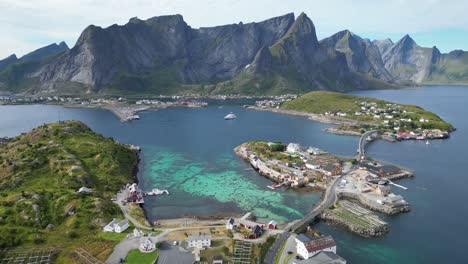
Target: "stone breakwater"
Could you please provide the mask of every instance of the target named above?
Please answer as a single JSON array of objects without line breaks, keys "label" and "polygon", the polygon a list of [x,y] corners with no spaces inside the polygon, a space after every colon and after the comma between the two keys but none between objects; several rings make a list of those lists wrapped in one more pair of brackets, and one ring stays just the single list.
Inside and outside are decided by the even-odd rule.
[{"label": "stone breakwater", "polygon": [[375,237],[382,236],[389,232],[388,224],[380,219],[377,215],[353,202],[347,201],[340,201],[335,209],[326,209],[318,218],[324,222],[344,227],[345,228],[354,233],[364,237]]}]

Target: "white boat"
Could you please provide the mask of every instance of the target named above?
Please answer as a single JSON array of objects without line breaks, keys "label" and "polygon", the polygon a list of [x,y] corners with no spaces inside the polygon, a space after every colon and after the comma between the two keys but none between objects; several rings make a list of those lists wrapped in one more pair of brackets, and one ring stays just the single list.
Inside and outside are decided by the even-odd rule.
[{"label": "white boat", "polygon": [[169,195],[169,194],[168,190],[152,189],[152,191],[147,193],[146,194],[146,195],[151,196],[162,195],[164,194]]},{"label": "white boat", "polygon": [[233,113],[232,112],[230,113],[223,118],[226,120],[236,119],[234,118],[238,117]]},{"label": "white boat", "polygon": [[426,139],[426,145],[429,145],[430,144],[428,139],[427,141]]}]

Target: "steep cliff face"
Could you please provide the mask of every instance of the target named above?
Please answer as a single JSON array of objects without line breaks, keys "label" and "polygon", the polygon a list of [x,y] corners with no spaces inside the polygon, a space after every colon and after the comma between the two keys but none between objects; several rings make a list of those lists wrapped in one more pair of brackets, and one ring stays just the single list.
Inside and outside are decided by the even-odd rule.
[{"label": "steep cliff face", "polygon": [[424,83],[433,84],[455,84],[457,85],[468,84],[468,52],[460,50],[456,50],[451,52],[447,54],[441,54],[437,48],[433,48],[432,63],[428,76],[425,78]]},{"label": "steep cliff face", "polygon": [[348,67],[354,72],[366,75],[370,78],[373,78],[388,82],[394,81],[392,77],[385,68],[382,60],[380,52],[378,47],[368,40],[363,39],[349,31],[345,30],[337,33],[330,37],[320,41],[320,44],[330,48],[333,48],[342,53],[345,54]]},{"label": "steep cliff face", "polygon": [[[88,27],[81,35],[75,47],[59,59],[47,65],[35,75],[39,77],[43,90],[54,90],[68,82],[73,82],[82,84],[97,91],[107,86],[113,86],[124,90],[126,85],[136,86],[143,90],[158,91],[158,85],[195,84],[213,83],[232,78],[251,61],[262,47],[269,47],[284,35],[294,21],[294,14],[287,15],[270,19],[259,23],[237,24],[208,28],[193,29],[186,24],[181,15],[157,17],[144,21],[135,18],[130,20],[128,24],[121,26],[115,25],[105,29],[93,26]],[[164,79],[168,79],[166,83],[160,83]]]},{"label": "steep cliff face", "polygon": [[393,41],[390,39],[384,39],[382,40],[373,40],[372,43],[376,46],[378,47],[380,54],[384,54],[388,49],[389,48],[393,45],[394,45]]},{"label": "steep cliff face", "polygon": [[261,91],[266,90],[265,83],[267,84],[269,89],[275,91],[287,91],[299,93],[317,89],[342,91],[352,89],[361,89],[380,88],[384,86],[379,83],[375,83],[352,72],[348,67],[345,55],[339,52],[333,47],[319,43],[316,36],[314,23],[304,14],[301,14],[294,22],[284,36],[268,49],[263,47],[257,54],[254,60],[248,67],[244,69],[240,77],[236,78],[241,87],[245,88],[249,87],[255,87]]},{"label": "steep cliff face", "polygon": [[388,49],[383,55],[383,61],[387,70],[391,73],[393,77],[401,82],[408,82],[421,83],[426,79],[430,72],[434,54],[438,53],[433,51],[437,48],[428,48],[420,47],[408,34]]}]

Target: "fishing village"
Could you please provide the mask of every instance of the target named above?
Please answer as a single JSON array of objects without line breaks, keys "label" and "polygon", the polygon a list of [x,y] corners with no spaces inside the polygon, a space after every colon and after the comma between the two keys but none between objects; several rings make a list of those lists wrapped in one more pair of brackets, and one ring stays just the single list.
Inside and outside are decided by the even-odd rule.
[{"label": "fishing village", "polygon": [[235,152],[261,174],[274,182],[269,188],[274,189],[284,186],[288,188],[301,189],[316,189],[325,190],[337,181],[336,195],[338,199],[318,217],[322,220],[343,226],[355,233],[364,236],[379,236],[388,232],[388,225],[370,210],[390,215],[410,211],[409,204],[403,197],[392,192],[392,186],[397,188],[406,189],[406,187],[396,184],[392,181],[403,178],[412,177],[412,173],[396,166],[368,160],[362,153],[357,159],[348,160],[330,154],[325,151],[312,147],[305,147],[295,143],[284,144],[277,142],[247,142],[235,148]]}]

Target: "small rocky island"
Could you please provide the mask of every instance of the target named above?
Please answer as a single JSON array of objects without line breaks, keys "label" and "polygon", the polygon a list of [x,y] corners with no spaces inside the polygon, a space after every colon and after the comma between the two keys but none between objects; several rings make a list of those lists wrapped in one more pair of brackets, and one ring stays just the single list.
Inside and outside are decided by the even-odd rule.
[{"label": "small rocky island", "polygon": [[357,159],[352,159],[336,156],[315,147],[305,147],[295,143],[290,143],[253,141],[242,144],[234,149],[236,154],[246,161],[262,175],[272,180],[273,184],[266,187],[273,189],[284,187],[299,190],[322,190],[333,188],[333,192],[337,199],[334,204],[320,214],[318,218],[324,221],[342,226],[361,236],[370,237],[383,235],[389,231],[388,224],[371,211],[375,211],[390,215],[410,211],[409,203],[405,201],[403,197],[392,192],[392,187],[407,189],[393,182],[401,178],[412,177],[413,173],[397,166],[371,160],[362,156]]}]

